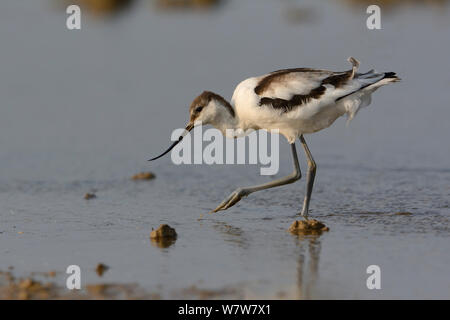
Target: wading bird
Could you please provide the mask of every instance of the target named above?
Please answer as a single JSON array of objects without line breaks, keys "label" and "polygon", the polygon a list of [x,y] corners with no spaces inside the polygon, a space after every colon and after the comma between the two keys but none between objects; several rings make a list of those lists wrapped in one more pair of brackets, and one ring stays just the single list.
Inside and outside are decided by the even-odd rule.
[{"label": "wading bird", "polygon": [[300,68],[279,70],[262,76],[254,77],[244,80],[236,87],[230,104],[221,96],[212,92],[206,91],[194,99],[190,107],[190,120],[183,135],[168,148],[163,154],[150,160],[158,159],[168,153],[190,131],[198,124],[210,124],[220,130],[224,135],[227,129],[240,129],[244,131],[251,129],[278,130],[288,141],[291,147],[294,166],[293,173],[285,177],[264,184],[236,189],[212,212],[229,209],[244,197],[254,192],[292,183],[301,178],[301,172],[296,152],[295,141],[299,138],[307,158],[308,168],[306,179],[306,189],[301,216],[307,218],[316,170],[316,165],[303,135],[316,132],[328,127],[338,118],[346,114],[349,122],[354,117],[360,108],[369,105],[371,101],[371,94],[378,88],[389,83],[401,80],[392,72],[378,73],[373,70],[363,73],[357,73],[359,62],[351,56],[348,60],[352,65],[352,69],[344,72],[334,72],[325,70],[306,68]]}]

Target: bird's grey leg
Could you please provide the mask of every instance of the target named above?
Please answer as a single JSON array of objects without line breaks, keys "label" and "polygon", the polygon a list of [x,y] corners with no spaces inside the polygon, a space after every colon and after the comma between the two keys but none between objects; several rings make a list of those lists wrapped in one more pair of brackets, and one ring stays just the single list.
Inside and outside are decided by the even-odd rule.
[{"label": "bird's grey leg", "polygon": [[238,188],[229,196],[215,209],[211,212],[215,212],[228,209],[239,201],[244,197],[254,192],[288,184],[295,182],[301,178],[301,172],[299,164],[296,150],[295,143],[291,143],[291,148],[294,165],[294,169],[293,173],[287,176],[264,184],[243,188]]},{"label": "bird's grey leg", "polygon": [[317,167],[315,162],[308,147],[304,138],[301,134],[300,139],[300,140],[304,149],[305,153],[307,157],[308,165],[308,169],[306,179],[306,192],[305,196],[302,210],[301,214],[306,220],[308,216],[309,205],[311,196]]}]

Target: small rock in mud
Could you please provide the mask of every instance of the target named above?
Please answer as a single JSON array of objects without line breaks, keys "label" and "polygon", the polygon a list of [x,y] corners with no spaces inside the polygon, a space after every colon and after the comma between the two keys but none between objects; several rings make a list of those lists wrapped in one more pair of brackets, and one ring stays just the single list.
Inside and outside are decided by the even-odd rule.
[{"label": "small rock in mud", "polygon": [[325,231],[329,231],[329,228],[319,221],[314,219],[310,219],[312,220],[298,221],[294,221],[288,230],[290,232],[297,235],[314,234],[319,234]]},{"label": "small rock in mud", "polygon": [[87,193],[84,195],[84,199],[87,200],[93,199],[97,197],[94,193]]},{"label": "small rock in mud", "polygon": [[96,273],[101,277],[109,268],[108,266],[102,263],[99,263],[96,268]]},{"label": "small rock in mud", "polygon": [[143,172],[135,175],[130,179],[135,180],[150,180],[155,178],[155,175],[153,173],[149,172]]},{"label": "small rock in mud", "polygon": [[412,213],[410,212],[403,211],[405,212],[396,212],[395,215],[399,215],[406,216],[412,215]]},{"label": "small rock in mud", "polygon": [[158,229],[152,231],[149,238],[157,240],[162,239],[175,239],[177,236],[175,229],[166,224],[162,224]]}]

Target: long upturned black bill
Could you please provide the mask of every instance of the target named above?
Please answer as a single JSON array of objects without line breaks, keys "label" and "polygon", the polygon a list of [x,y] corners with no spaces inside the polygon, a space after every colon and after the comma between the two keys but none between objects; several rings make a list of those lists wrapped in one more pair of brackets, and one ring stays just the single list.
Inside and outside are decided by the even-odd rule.
[{"label": "long upturned black bill", "polygon": [[[186,134],[185,132],[184,134],[180,136],[178,140],[173,143],[165,152],[158,156],[154,158],[148,160],[148,161],[152,161],[158,159],[162,157],[171,151],[178,143],[182,141]],[[185,129],[188,132],[192,130],[194,126],[193,124],[188,124]]]}]

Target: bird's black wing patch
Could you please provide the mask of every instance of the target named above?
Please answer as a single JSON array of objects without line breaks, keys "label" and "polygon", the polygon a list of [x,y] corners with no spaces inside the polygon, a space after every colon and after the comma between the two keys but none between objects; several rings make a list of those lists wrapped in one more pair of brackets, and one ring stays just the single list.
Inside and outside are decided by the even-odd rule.
[{"label": "bird's black wing patch", "polygon": [[302,105],[307,103],[313,99],[318,99],[324,94],[326,90],[325,86],[322,85],[312,90],[308,94],[304,95],[299,94],[293,95],[291,99],[288,100],[284,99],[277,98],[261,97],[259,104],[260,106],[265,105],[271,105],[275,109],[281,109],[285,112],[291,111],[294,107]]},{"label": "bird's black wing patch", "polygon": [[[273,97],[262,97],[260,100],[259,105],[270,105],[275,109],[281,109],[285,112],[289,112],[296,107],[306,104],[313,99],[318,99],[325,93],[327,84],[332,85],[336,88],[340,88],[353,78],[353,72],[351,70],[346,72],[334,73],[322,80],[320,84],[315,88],[311,90],[308,94],[293,94],[290,100]],[[299,72],[298,69],[289,69],[292,71],[284,70],[279,74],[271,74],[261,80],[257,87],[255,87],[255,93],[259,94],[266,90],[270,84],[275,80],[275,77],[283,76],[290,72]],[[301,69],[301,72],[306,72],[312,69]],[[320,72],[324,72],[321,69]]]}]

